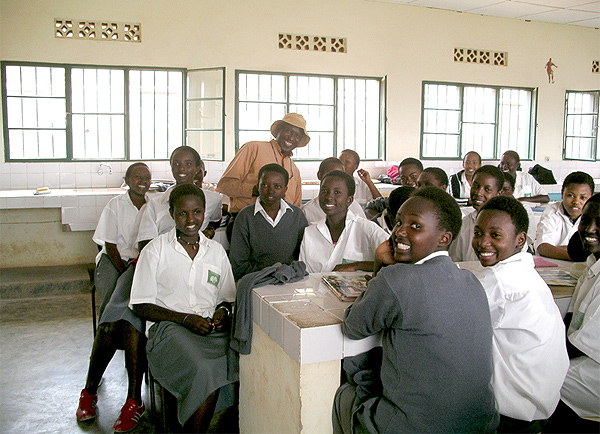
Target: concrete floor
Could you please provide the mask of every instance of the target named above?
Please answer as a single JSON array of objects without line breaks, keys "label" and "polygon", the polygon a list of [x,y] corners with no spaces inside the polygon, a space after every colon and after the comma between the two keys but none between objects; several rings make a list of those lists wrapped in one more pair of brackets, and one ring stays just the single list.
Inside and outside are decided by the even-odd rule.
[{"label": "concrete floor", "polygon": [[[7,434],[40,433],[110,433],[126,397],[127,380],[122,351],[118,351],[105,373],[99,392],[97,419],[90,423],[77,423],[75,416],[79,395],[85,381],[93,338],[90,297],[88,293],[80,294],[20,299],[0,300],[0,433]],[[143,385],[143,396],[147,411],[133,433],[156,433],[149,416],[149,388]],[[218,415],[213,420],[211,431],[218,431],[219,419],[231,419],[230,415]]]}]

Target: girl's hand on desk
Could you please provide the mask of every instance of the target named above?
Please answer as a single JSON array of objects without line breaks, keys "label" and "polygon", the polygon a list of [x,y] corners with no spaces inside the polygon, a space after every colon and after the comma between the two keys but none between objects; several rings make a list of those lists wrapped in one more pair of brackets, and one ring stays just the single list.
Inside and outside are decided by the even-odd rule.
[{"label": "girl's hand on desk", "polygon": [[338,272],[351,272],[356,271],[358,270],[357,266],[358,262],[353,263],[339,264],[335,266],[333,270],[331,271]]},{"label": "girl's hand on desk", "polygon": [[204,335],[208,334],[212,330],[212,326],[210,322],[206,319],[198,315],[190,314],[184,318],[181,325],[187,328],[191,331],[197,334]]},{"label": "girl's hand on desk", "polygon": [[215,331],[223,331],[227,329],[229,324],[229,313],[225,308],[220,308],[215,311],[213,318],[213,323]]}]

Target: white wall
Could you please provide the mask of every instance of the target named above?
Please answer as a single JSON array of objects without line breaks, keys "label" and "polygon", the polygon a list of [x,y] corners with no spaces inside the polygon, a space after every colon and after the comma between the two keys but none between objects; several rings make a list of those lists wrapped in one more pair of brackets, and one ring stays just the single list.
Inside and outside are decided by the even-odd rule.
[{"label": "white wall", "polygon": [[[600,74],[591,74],[591,60],[600,58],[600,31],[596,29],[564,25],[531,22],[363,0],[252,0],[152,0],[104,0],[3,0],[0,6],[0,57],[4,60],[123,65],[194,67],[225,66],[227,74],[226,91],[226,160],[230,160],[234,152],[234,69],[364,75],[388,77],[388,96],[387,160],[397,160],[419,154],[421,105],[421,81],[426,80],[449,81],[515,86],[539,87],[538,124],[536,160],[561,160],[565,90],[600,89]],[[130,43],[56,39],[53,33],[54,18],[140,22],[142,26],[142,44]],[[278,32],[346,37],[348,50],[345,54],[282,50],[277,48]],[[457,63],[453,61],[453,47],[484,49],[508,52],[508,67]],[[557,66],[555,85],[548,84],[544,66],[550,56]]]}]

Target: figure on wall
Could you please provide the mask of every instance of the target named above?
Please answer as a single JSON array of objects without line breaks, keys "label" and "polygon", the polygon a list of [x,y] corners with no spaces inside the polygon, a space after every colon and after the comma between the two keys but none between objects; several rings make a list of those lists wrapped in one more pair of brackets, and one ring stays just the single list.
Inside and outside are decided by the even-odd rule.
[{"label": "figure on wall", "polygon": [[549,58],[549,60],[546,64],[545,66],[548,77],[549,82],[550,84],[554,84],[554,72],[553,67],[557,69],[557,65],[556,65],[552,62],[552,58]]}]

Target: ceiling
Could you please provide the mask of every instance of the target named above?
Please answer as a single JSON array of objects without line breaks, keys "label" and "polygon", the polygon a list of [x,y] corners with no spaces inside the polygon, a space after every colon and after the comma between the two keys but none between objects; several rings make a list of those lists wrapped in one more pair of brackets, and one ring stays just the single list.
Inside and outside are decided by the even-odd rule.
[{"label": "ceiling", "polygon": [[545,22],[576,25],[580,26],[600,28],[600,1],[584,0],[371,0],[383,2],[403,4],[449,10],[476,14]]}]

